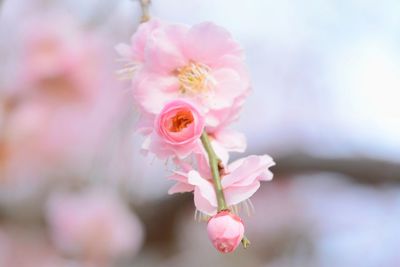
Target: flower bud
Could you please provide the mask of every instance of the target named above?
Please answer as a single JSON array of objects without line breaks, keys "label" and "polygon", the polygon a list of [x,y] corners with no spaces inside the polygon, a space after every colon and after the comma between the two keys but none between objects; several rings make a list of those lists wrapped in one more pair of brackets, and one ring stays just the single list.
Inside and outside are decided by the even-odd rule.
[{"label": "flower bud", "polygon": [[228,211],[221,211],[210,219],[207,227],[208,235],[212,243],[217,250],[223,253],[228,253],[233,251],[237,248],[241,241],[244,235],[244,226],[241,219],[237,216]]}]

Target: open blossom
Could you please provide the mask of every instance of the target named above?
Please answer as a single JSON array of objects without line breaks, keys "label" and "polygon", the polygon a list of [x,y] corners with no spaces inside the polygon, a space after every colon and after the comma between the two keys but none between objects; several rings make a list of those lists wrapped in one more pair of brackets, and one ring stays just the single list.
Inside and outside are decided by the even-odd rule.
[{"label": "open blossom", "polygon": [[240,46],[225,29],[208,22],[189,27],[185,25],[161,23],[151,20],[143,25],[132,38],[131,49],[120,45],[118,50],[127,55],[137,53],[136,57],[141,63],[140,71],[134,73],[132,85],[135,99],[145,112],[155,114],[159,113],[164,105],[173,99],[182,98],[189,99],[197,104],[205,114],[207,129],[211,131],[229,123],[236,119],[244,98],[247,96],[250,87],[242,50]]},{"label": "open blossom", "polygon": [[223,253],[228,253],[233,251],[237,248],[241,241],[244,235],[244,226],[240,218],[228,211],[221,211],[216,215],[210,218],[207,227],[208,235],[212,243],[217,250]]},{"label": "open blossom", "polygon": [[[228,207],[238,204],[250,198],[258,189],[260,185],[260,181],[270,181],[274,176],[268,168],[276,164],[267,154],[262,156],[251,156],[237,160],[227,166],[225,171],[226,175],[222,177],[221,182]],[[210,174],[201,167],[200,172],[193,170],[187,172],[175,171],[169,178],[178,182],[169,190],[169,194],[185,192],[194,192],[194,201],[197,209],[207,215],[215,215],[218,207],[216,195]]]},{"label": "open blossom", "polygon": [[179,158],[183,158],[194,152],[200,152],[201,146],[200,137],[203,131],[204,125],[204,118],[196,107],[189,102],[177,99],[168,103],[154,119],[154,129],[152,134],[148,137],[147,144],[146,143],[144,149],[148,150],[163,158],[170,156],[176,156]]}]

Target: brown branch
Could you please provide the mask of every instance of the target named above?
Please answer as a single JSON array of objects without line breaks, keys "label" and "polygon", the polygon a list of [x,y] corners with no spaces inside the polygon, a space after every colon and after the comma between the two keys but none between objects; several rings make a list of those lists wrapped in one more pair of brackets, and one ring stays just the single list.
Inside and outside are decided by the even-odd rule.
[{"label": "brown branch", "polygon": [[273,171],[276,176],[285,176],[295,174],[315,172],[329,172],[342,174],[348,176],[354,180],[361,183],[387,183],[400,182],[400,163],[387,161],[378,158],[362,157],[336,158],[325,158],[312,156],[301,152],[290,154],[290,155],[278,157],[275,158],[277,165],[273,167]]}]

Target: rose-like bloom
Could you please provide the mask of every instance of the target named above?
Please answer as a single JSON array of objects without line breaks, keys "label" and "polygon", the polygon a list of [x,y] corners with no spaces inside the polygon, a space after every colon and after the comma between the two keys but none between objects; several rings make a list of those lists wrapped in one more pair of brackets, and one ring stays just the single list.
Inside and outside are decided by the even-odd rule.
[{"label": "rose-like bloom", "polygon": [[132,38],[131,50],[119,48],[119,50],[130,51],[124,54],[138,53],[136,57],[143,61],[140,70],[134,75],[132,84],[134,96],[143,111],[153,114],[158,114],[166,103],[174,99],[181,98],[189,99],[200,107],[206,118],[206,125],[209,132],[217,129],[230,123],[237,118],[244,99],[247,95],[250,87],[248,75],[244,63],[244,55],[240,46],[225,29],[208,22],[189,27],[181,24],[161,24],[151,21],[143,24],[140,29]]},{"label": "rose-like bloom", "polygon": [[211,218],[208,223],[207,228],[209,238],[214,246],[217,250],[223,253],[228,253],[233,251],[237,248],[241,241],[244,235],[244,226],[241,219],[237,216],[228,211],[221,211],[216,215]]},{"label": "rose-like bloom", "polygon": [[169,156],[176,156],[179,158],[185,158],[191,153],[200,151],[201,147],[200,137],[204,128],[204,119],[202,115],[194,105],[187,101],[177,99],[166,104],[159,114],[154,118],[154,130],[145,143],[143,148],[152,152],[161,158],[165,158]]},{"label": "rose-like bloom", "polygon": [[[267,155],[262,156],[251,156],[237,160],[226,167],[225,171],[226,175],[223,176],[221,182],[225,196],[226,204],[230,207],[238,204],[250,198],[258,189],[260,185],[260,181],[272,181],[273,175],[268,168],[275,164],[271,157]],[[217,200],[210,172],[206,167],[200,165],[199,171],[191,170],[187,172],[183,171],[176,171],[168,178],[178,182],[169,190],[169,194],[187,192],[194,192],[194,200],[196,208],[203,213],[209,215],[216,215],[218,205]]]}]

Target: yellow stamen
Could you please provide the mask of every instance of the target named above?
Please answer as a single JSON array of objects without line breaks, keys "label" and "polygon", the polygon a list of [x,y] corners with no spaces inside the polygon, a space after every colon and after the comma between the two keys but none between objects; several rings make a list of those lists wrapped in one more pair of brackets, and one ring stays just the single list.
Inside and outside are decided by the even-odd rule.
[{"label": "yellow stamen", "polygon": [[120,80],[131,80],[139,69],[140,69],[140,64],[136,62],[124,60],[125,59],[121,59],[117,61],[119,61],[124,62],[122,61],[126,61],[128,62],[124,63],[123,68],[117,71],[116,72],[117,78]]},{"label": "yellow stamen", "polygon": [[199,63],[192,62],[187,65],[183,67],[177,69],[177,76],[179,80],[180,84],[180,93],[185,94],[191,93],[192,94],[204,93],[209,91],[211,87],[213,82],[212,78],[209,73],[211,69],[206,65]]}]

